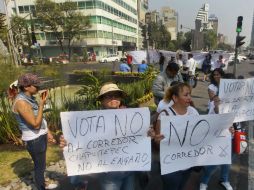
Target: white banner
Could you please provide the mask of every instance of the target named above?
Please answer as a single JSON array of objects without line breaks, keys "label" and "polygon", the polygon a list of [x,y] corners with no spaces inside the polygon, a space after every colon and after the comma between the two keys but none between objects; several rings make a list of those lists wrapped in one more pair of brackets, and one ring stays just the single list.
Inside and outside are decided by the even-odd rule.
[{"label": "white banner", "polygon": [[231,164],[231,135],[228,129],[233,124],[234,114],[210,114],[212,115],[188,116],[165,116],[161,117],[161,132],[165,137],[160,144],[160,152],[161,174],[163,175],[177,171],[187,169],[194,166],[210,165]]},{"label": "white banner", "polygon": [[231,112],[235,113],[235,118],[234,122],[240,122],[245,121],[254,120],[254,78],[251,78],[247,79],[220,79],[219,97],[221,101],[219,107],[219,113],[231,113]]},{"label": "white banner", "polygon": [[64,149],[64,155],[66,163],[68,176],[114,171],[149,171],[151,166],[151,139],[147,137],[147,133],[150,123],[150,113],[148,108],[135,108],[133,109],[101,110],[90,111],[60,112],[61,120],[64,137],[67,141],[67,145]]}]

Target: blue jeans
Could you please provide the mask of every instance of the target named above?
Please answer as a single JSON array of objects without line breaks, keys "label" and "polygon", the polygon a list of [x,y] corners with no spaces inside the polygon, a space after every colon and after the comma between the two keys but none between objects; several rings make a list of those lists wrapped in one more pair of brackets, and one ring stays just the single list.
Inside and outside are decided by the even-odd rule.
[{"label": "blue jeans", "polygon": [[211,177],[214,173],[217,167],[220,167],[220,181],[224,182],[228,182],[229,175],[230,165],[226,164],[228,165],[218,165],[204,166],[204,173],[201,179],[201,183],[208,184],[209,181]]},{"label": "blue jeans", "polygon": [[160,72],[164,72],[163,71],[164,67],[163,69],[163,64],[160,64]]},{"label": "blue jeans", "polygon": [[108,173],[104,173],[98,174],[98,179],[100,180],[102,188],[102,190],[134,190],[135,186],[135,172],[106,172]]},{"label": "blue jeans", "polygon": [[162,174],[163,188],[165,190],[182,190],[184,187],[190,175],[192,170],[190,169],[186,169],[188,170],[183,170],[174,172],[169,174],[163,175]]},{"label": "blue jeans", "polygon": [[31,156],[34,163],[35,184],[38,190],[45,190],[45,183],[44,174],[46,166],[46,159],[47,141],[47,134],[43,135],[33,140],[27,141],[26,142],[26,147],[28,151]]}]

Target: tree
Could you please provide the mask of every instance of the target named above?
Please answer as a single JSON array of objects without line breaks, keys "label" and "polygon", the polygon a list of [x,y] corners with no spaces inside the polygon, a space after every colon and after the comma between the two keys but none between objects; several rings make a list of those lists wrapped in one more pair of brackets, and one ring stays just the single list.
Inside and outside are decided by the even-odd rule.
[{"label": "tree", "polygon": [[156,49],[162,49],[169,50],[170,46],[171,36],[169,32],[167,30],[164,25],[159,25],[156,23],[152,22],[151,24],[150,22],[148,26],[149,30],[148,28],[149,44],[151,45]]},{"label": "tree", "polygon": [[188,33],[187,31],[184,35],[184,39],[185,39],[181,45],[182,48],[180,48],[186,51],[191,51],[192,38],[192,34],[190,30]]},{"label": "tree", "polygon": [[67,1],[62,4],[61,9],[64,13],[65,16],[63,28],[65,37],[66,37],[68,41],[69,58],[70,60],[71,54],[71,43],[74,39],[79,37],[80,32],[85,30],[92,26],[90,26],[90,21],[88,17],[84,16],[81,12],[77,12],[77,4],[74,2]]},{"label": "tree", "polygon": [[234,49],[231,45],[223,43],[219,43],[217,47],[219,47],[217,48],[223,50],[228,51],[233,51]]},{"label": "tree", "polygon": [[50,0],[36,0],[35,4],[36,10],[36,18],[42,22],[42,30],[46,30],[47,32],[51,32],[53,35],[57,40],[60,46],[61,51],[64,52],[63,45],[63,35],[64,15],[60,8],[60,5]]},{"label": "tree", "polygon": [[5,23],[6,18],[5,20],[5,15],[0,13],[0,39],[2,39],[4,41],[8,40],[7,39],[7,27]]},{"label": "tree", "polygon": [[24,18],[17,16],[13,16],[11,19],[11,23],[13,35],[15,46],[18,48],[24,49],[26,48],[30,49],[31,45],[32,45],[31,41],[31,37],[29,33],[29,30],[27,22]]},{"label": "tree", "polygon": [[84,16],[82,13],[77,10],[77,5],[75,2],[67,1],[63,3],[56,3],[51,0],[36,0],[36,13],[37,17],[43,24],[44,28],[49,26],[49,32],[52,32],[58,41],[60,45],[62,52],[64,52],[63,45],[63,39],[67,38],[68,42],[69,56],[69,60],[71,56],[71,43],[74,39],[78,37],[81,31],[85,31],[86,30],[90,27],[90,23],[88,17]]},{"label": "tree", "polygon": [[208,30],[204,32],[204,48],[207,49],[205,48],[211,49],[215,49],[217,45],[217,37],[216,33],[212,30]]}]

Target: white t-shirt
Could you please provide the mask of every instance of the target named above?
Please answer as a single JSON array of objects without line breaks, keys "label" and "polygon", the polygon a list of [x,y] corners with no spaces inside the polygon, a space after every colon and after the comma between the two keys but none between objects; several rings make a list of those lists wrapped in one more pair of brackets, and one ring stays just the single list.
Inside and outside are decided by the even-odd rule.
[{"label": "white t-shirt", "polygon": [[[188,115],[199,115],[198,111],[193,107],[192,106],[188,106],[187,111],[186,113],[181,116]],[[175,114],[169,109],[169,107],[166,109],[169,115],[170,116],[174,116],[176,113],[176,115],[180,115],[171,107],[175,113]],[[158,118],[160,120],[163,115],[165,116],[167,114],[164,112],[162,112]]]},{"label": "white t-shirt", "polygon": [[196,65],[197,65],[196,61],[192,58],[188,59],[185,67],[188,67],[190,72],[191,72],[192,75],[195,75]]},{"label": "white t-shirt", "polygon": [[169,103],[167,102],[163,99],[159,102],[156,112],[157,110],[157,113],[159,113],[163,110],[169,108],[167,107],[171,107],[174,103],[172,99]]},{"label": "white t-shirt", "polygon": [[[215,95],[218,95],[218,91],[219,91],[218,87],[213,84],[211,84],[208,86],[208,90],[212,91]],[[208,111],[209,109],[208,113],[210,114],[210,110],[214,110],[214,106],[215,108],[214,103],[214,102],[209,100],[208,103]]]}]

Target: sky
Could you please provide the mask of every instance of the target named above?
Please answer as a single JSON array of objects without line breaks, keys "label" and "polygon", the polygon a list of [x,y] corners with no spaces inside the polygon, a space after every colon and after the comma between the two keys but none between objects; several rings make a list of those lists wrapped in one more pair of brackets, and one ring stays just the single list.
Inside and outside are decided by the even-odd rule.
[{"label": "sky", "polygon": [[[228,36],[230,43],[235,43],[237,16],[243,16],[243,27],[241,35],[246,37],[245,42],[246,40],[246,45],[249,45],[250,38],[252,27],[253,16],[254,8],[254,0],[205,0],[207,1],[201,0],[149,0],[149,10],[155,10],[160,11],[161,7],[168,6],[174,9],[178,12],[179,16],[179,27],[182,23],[183,26],[194,29],[195,20],[198,10],[202,7],[204,3],[208,3],[210,6],[209,15],[214,14],[218,17],[219,21],[219,28],[218,26],[219,33],[223,33],[224,35]],[[0,0],[0,12],[3,12],[4,8],[3,7],[3,1],[5,0]]]},{"label": "sky", "polygon": [[230,43],[235,44],[236,31],[237,17],[239,16],[243,16],[243,24],[242,29],[241,36],[246,36],[245,42],[248,46],[250,40],[252,27],[254,6],[254,0],[205,0],[207,1],[201,0],[149,0],[149,10],[155,10],[160,11],[161,7],[165,6],[169,6],[169,7],[174,9],[178,12],[179,18],[179,28],[181,24],[186,27],[194,29],[195,25],[195,19],[197,15],[198,11],[203,5],[203,4],[208,3],[210,7],[209,11],[209,15],[214,13],[218,18],[219,25],[218,28],[218,32],[223,34],[227,36]]}]

